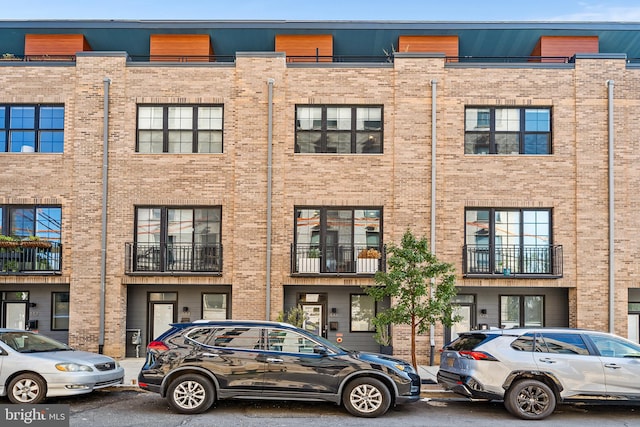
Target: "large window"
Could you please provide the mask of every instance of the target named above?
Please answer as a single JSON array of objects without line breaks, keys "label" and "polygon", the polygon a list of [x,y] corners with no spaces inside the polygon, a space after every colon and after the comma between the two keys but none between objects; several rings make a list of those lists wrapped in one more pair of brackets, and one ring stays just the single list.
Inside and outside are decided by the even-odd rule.
[{"label": "large window", "polygon": [[54,292],[52,295],[52,309],[51,330],[69,330],[69,292]]},{"label": "large window", "polygon": [[373,323],[376,313],[376,305],[375,300],[371,296],[364,294],[355,294],[351,296],[350,306],[351,308],[350,323],[352,332],[371,332],[375,331],[375,327]]},{"label": "large window", "polygon": [[500,297],[500,324],[502,328],[523,327],[539,327],[544,326],[544,296],[534,296],[504,295]]},{"label": "large window", "polygon": [[296,106],[296,134],[295,153],[382,153],[383,123],[383,108],[379,106]]},{"label": "large window", "polygon": [[465,139],[464,148],[465,154],[551,154],[551,110],[547,108],[506,108],[484,107],[468,107],[465,111]]},{"label": "large window", "polygon": [[25,152],[62,153],[64,144],[64,107],[56,105],[0,105],[0,152]]},{"label": "large window", "polygon": [[202,293],[202,319],[209,320],[224,320],[228,318],[228,294],[224,293]]},{"label": "large window", "polygon": [[223,106],[201,105],[197,106],[185,105],[161,106],[148,106],[140,105],[138,109],[138,132],[137,151],[143,153],[222,153],[223,145]]},{"label": "large window", "polygon": [[320,260],[317,264],[320,273],[359,273],[357,260],[369,262],[360,262],[364,266],[374,266],[376,272],[380,264],[380,254],[382,250],[382,211],[381,207],[359,208],[327,207],[296,207],[295,212],[295,252],[298,265],[297,272],[312,272],[303,270],[304,266],[309,266],[308,259],[316,259]]},{"label": "large window", "polygon": [[0,206],[0,234],[22,238],[36,236],[44,240],[61,243],[61,225],[62,221],[61,216],[62,211],[60,207],[44,206]]},{"label": "large window", "polygon": [[134,252],[137,270],[166,271],[220,271],[221,265],[221,207],[137,207],[136,212],[136,224]]},{"label": "large window", "polygon": [[503,273],[551,274],[553,265],[553,251],[551,229],[551,209],[481,209],[473,208],[466,210],[465,239],[467,272],[474,273]]}]

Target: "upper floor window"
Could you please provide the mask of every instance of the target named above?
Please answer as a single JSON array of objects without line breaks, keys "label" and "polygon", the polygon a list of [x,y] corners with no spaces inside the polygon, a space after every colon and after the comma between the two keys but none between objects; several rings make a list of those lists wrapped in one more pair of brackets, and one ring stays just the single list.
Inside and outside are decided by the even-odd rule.
[{"label": "upper floor window", "polygon": [[296,107],[296,134],[295,153],[382,153],[383,123],[383,106],[314,106],[306,105]]},{"label": "upper floor window", "polygon": [[35,236],[48,241],[61,243],[61,217],[62,211],[60,207],[42,206],[0,206],[0,234],[22,238],[26,238],[31,236]]},{"label": "upper floor window", "polygon": [[551,108],[507,108],[485,107],[470,107],[465,110],[465,140],[464,149],[466,154],[551,154]]},{"label": "upper floor window", "polygon": [[188,105],[152,106],[142,105],[138,107],[137,151],[143,153],[222,153],[223,145],[223,107],[212,105]]},{"label": "upper floor window", "polygon": [[64,106],[52,105],[0,105],[0,152],[30,152],[63,153],[64,129]]},{"label": "upper floor window", "polygon": [[222,261],[221,230],[221,207],[137,207],[136,212],[135,243],[130,254],[133,259],[133,271],[141,271],[216,272],[221,271]]}]

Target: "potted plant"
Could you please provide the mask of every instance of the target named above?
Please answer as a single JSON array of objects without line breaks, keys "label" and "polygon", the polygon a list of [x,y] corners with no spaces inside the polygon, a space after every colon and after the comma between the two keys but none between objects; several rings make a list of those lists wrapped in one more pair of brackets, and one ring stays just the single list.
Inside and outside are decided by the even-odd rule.
[{"label": "potted plant", "polygon": [[19,266],[18,262],[13,260],[9,260],[4,263],[2,271],[7,272],[18,272],[19,270]]},{"label": "potted plant", "polygon": [[303,253],[298,256],[298,273],[319,273],[320,269],[320,252],[318,248],[311,248],[305,253]]},{"label": "potted plant", "polygon": [[52,247],[51,242],[39,239],[41,238],[37,236],[30,236],[26,239],[19,242],[22,247],[31,248],[40,248],[47,249]]},{"label": "potted plant", "polygon": [[381,253],[376,249],[373,248],[369,249],[364,249],[360,251],[358,255],[357,266],[357,273],[364,274],[374,274],[378,271],[379,267],[379,260],[381,257]]},{"label": "potted plant", "polygon": [[393,347],[391,343],[390,329],[390,325],[381,323],[379,319],[375,318],[373,322],[376,328],[376,332],[374,338],[380,346],[380,354],[393,355]]},{"label": "potted plant", "polygon": [[0,248],[14,248],[20,245],[20,240],[11,236],[4,235],[0,235]]}]

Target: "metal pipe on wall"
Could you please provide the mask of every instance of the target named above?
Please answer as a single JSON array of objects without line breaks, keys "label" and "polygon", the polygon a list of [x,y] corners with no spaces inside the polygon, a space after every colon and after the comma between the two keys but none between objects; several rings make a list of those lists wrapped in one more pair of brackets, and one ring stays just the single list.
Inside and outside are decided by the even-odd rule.
[{"label": "metal pipe on wall", "polygon": [[[436,157],[437,135],[436,123],[437,97],[437,80],[430,81],[432,90],[431,93],[432,102],[431,109],[431,208],[430,229],[431,251],[435,256],[436,250]],[[430,327],[430,366],[434,365],[435,338],[434,323]],[[433,297],[435,283],[434,279],[431,279],[431,293],[430,297]]]},{"label": "metal pipe on wall", "polygon": [[267,79],[268,87],[268,148],[267,171],[267,205],[266,248],[266,312],[265,316],[266,320],[270,320],[271,288],[271,251],[272,229],[272,162],[273,122],[273,89],[275,80],[271,78]]},{"label": "metal pipe on wall", "polygon": [[104,88],[104,102],[103,109],[104,113],[103,122],[103,156],[102,179],[102,215],[101,219],[102,223],[101,240],[101,261],[100,284],[100,309],[99,332],[99,353],[103,353],[105,337],[105,322],[106,288],[106,252],[107,230],[107,213],[108,191],[108,142],[109,120],[109,93],[111,80],[105,77],[103,80]]},{"label": "metal pipe on wall", "polygon": [[608,92],[608,184],[609,212],[609,332],[615,333],[615,252],[615,204],[614,171],[614,80],[607,80]]}]

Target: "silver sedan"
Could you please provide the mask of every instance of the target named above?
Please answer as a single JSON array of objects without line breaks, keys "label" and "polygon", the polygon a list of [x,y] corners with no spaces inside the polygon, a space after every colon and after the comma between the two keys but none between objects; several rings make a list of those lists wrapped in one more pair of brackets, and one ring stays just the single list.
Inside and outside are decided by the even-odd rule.
[{"label": "silver sedan", "polygon": [[89,393],[96,389],[123,383],[124,370],[114,359],[100,354],[74,350],[65,344],[40,334],[30,331],[0,328],[0,396],[7,396],[12,403],[36,404],[43,401],[46,397],[66,396]]}]

